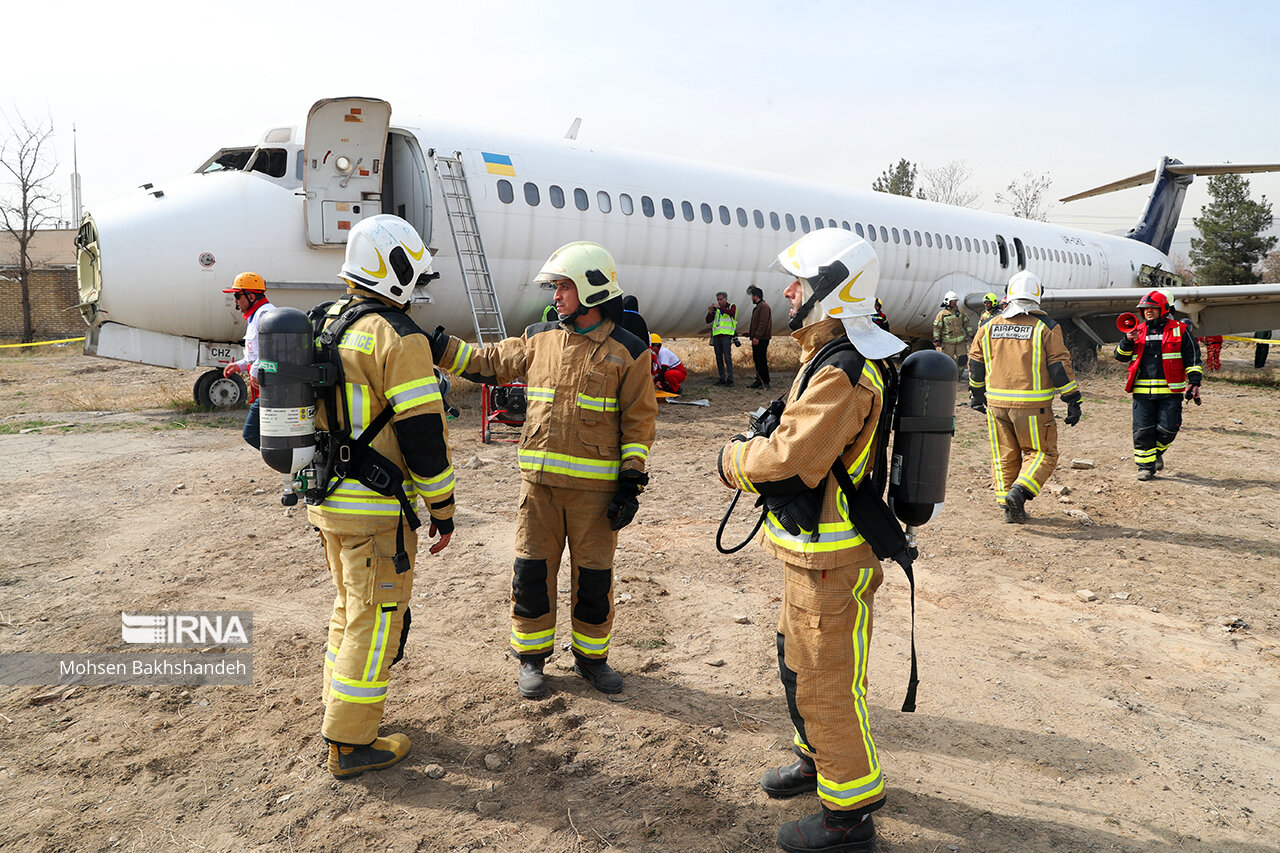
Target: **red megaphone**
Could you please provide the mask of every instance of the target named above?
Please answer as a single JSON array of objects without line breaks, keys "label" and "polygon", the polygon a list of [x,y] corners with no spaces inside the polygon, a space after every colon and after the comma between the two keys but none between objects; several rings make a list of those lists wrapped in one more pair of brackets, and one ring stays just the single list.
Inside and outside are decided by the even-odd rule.
[{"label": "red megaphone", "polygon": [[1116,327],[1123,333],[1127,333],[1136,328],[1140,321],[1136,314],[1130,312],[1118,315],[1116,321]]}]

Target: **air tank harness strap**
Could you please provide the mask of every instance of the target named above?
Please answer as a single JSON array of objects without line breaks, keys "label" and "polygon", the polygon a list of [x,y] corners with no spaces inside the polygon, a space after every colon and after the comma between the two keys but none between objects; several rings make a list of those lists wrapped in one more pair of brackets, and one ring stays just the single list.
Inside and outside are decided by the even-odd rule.
[{"label": "air tank harness strap", "polygon": [[911,607],[911,670],[902,712],[915,712],[917,688],[919,682],[915,638],[915,596],[913,562],[919,551],[910,544],[896,518],[883,499],[864,483],[863,487],[855,487],[849,474],[837,460],[831,471],[846,496],[850,518],[856,518],[856,528],[872,548],[878,559],[893,559],[902,567],[909,583]]}]

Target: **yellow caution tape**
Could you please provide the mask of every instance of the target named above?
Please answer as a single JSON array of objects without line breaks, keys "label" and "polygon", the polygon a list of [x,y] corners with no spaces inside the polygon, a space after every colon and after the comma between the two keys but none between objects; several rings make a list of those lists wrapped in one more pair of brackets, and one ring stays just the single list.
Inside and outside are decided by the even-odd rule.
[{"label": "yellow caution tape", "polygon": [[1267,339],[1236,336],[1223,336],[1224,340],[1238,341],[1243,342],[1252,342],[1260,344],[1273,344],[1280,345],[1280,339]]},{"label": "yellow caution tape", "polygon": [[82,341],[86,339],[83,337],[55,340],[34,342],[30,343],[6,344],[0,344],[0,348],[29,347]]}]

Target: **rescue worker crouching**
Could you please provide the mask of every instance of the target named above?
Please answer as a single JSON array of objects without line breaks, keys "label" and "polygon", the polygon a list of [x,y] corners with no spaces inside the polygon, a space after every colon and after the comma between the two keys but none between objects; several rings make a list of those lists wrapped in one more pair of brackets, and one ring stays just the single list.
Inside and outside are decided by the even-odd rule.
[{"label": "rescue worker crouching", "polygon": [[793,336],[801,346],[802,367],[770,436],[736,437],[718,452],[718,474],[725,486],[767,496],[810,494],[819,488],[820,512],[811,530],[769,511],[764,522],[761,546],[782,561],[784,580],[782,612],[776,638],[780,674],[794,728],[795,763],[766,772],[759,783],[770,797],[781,798],[817,790],[822,811],[781,826],[777,841],[787,851],[865,851],[874,849],[875,829],[870,814],[885,804],[885,783],[870,730],[867,703],[867,669],[874,595],[882,580],[881,565],[853,519],[833,468],[838,463],[856,484],[870,476],[887,379],[893,375],[886,360],[904,348],[904,343],[875,325],[875,297],[880,265],[871,244],[844,230],[826,229],[808,234],[782,252],[773,266],[795,278],[784,294],[791,307]]},{"label": "rescue worker crouching", "polygon": [[991,449],[994,491],[998,502],[1003,506],[1006,522],[1020,523],[1026,520],[1025,503],[1036,497],[1058,463],[1057,430],[1051,402],[1057,392],[1067,404],[1066,424],[1073,427],[1081,418],[1081,394],[1076,384],[1061,328],[1040,310],[1041,282],[1033,273],[1024,270],[1011,277],[1007,291],[1007,304],[1000,316],[981,326],[969,352],[969,383],[972,409],[986,412]]},{"label": "rescue worker crouching", "polygon": [[532,324],[523,333],[479,350],[436,329],[432,350],[443,369],[473,381],[499,385],[525,377],[528,409],[518,452],[522,480],[513,568],[511,650],[521,663],[516,686],[525,699],[545,694],[544,663],[554,650],[558,570],[567,540],[571,565],[572,639],[576,672],[605,694],[623,690],[623,679],[607,663],[613,624],[613,566],[618,530],[630,523],[639,507],[638,496],[647,484],[646,461],[654,437],[657,409],[648,344],[621,327],[622,294],[614,261],[603,245],[579,240],[556,249],[534,280],[554,289],[559,322]]},{"label": "rescue worker crouching", "polygon": [[1164,466],[1164,454],[1176,437],[1181,425],[1183,396],[1199,404],[1203,374],[1196,342],[1186,324],[1171,316],[1168,298],[1160,291],[1151,291],[1137,304],[1144,319],[1120,341],[1115,350],[1115,359],[1129,363],[1125,391],[1133,394],[1132,419],[1134,455],[1139,480],[1151,480]]},{"label": "rescue worker crouching", "polygon": [[430,549],[434,555],[447,546],[454,528],[453,470],[448,450],[446,418],[426,334],[404,312],[415,288],[431,279],[431,257],[417,232],[403,218],[382,214],[360,221],[350,232],[340,278],[348,282],[347,294],[326,310],[323,325],[349,324],[332,346],[341,362],[342,384],[319,396],[316,427],[327,432],[331,456],[317,470],[328,471],[333,457],[350,458],[321,484],[323,500],[308,507],[308,520],[318,529],[336,590],[324,668],[322,733],[329,745],[328,769],[336,777],[349,777],[390,766],[407,756],[411,745],[404,734],[377,736],[388,688],[390,667],[404,656],[417,545],[415,498],[421,494],[430,514],[429,535],[440,537]]}]

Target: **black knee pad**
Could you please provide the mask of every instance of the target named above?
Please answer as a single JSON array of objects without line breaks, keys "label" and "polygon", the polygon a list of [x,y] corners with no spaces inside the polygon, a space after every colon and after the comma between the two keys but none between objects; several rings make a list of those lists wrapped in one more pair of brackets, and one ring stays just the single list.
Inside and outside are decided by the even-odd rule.
[{"label": "black knee pad", "polygon": [[397,651],[389,666],[393,665],[401,660],[404,656],[407,638],[411,625],[411,611],[408,605],[406,604],[401,634]]},{"label": "black knee pad", "polygon": [[1155,439],[1158,444],[1163,444],[1167,445],[1172,443],[1178,433],[1178,431],[1169,432],[1158,427],[1155,430]]},{"label": "black knee pad", "polygon": [[1157,431],[1154,426],[1138,428],[1133,430],[1133,441],[1134,447],[1153,447],[1156,440]]},{"label": "black knee pad", "polygon": [[532,619],[541,617],[550,612],[550,603],[547,590],[547,561],[516,557],[514,564],[512,587],[514,602],[513,614],[520,617]]},{"label": "black knee pad", "polygon": [[609,596],[613,571],[580,567],[578,574],[578,595],[573,615],[577,620],[589,624],[602,624],[607,620],[610,609]]}]

